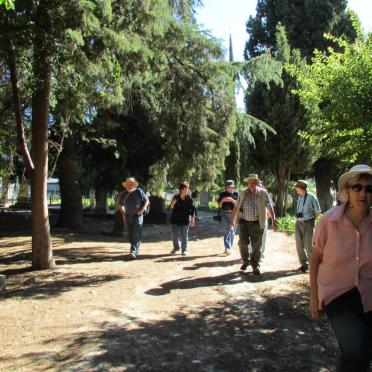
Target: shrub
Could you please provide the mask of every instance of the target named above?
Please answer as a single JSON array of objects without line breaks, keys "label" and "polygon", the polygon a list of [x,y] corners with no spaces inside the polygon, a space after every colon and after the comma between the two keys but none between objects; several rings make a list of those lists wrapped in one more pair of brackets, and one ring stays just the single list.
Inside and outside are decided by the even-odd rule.
[{"label": "shrub", "polygon": [[281,217],[278,218],[276,222],[277,222],[278,231],[287,232],[285,233],[291,234],[295,232],[295,225],[296,219],[294,216],[287,214],[285,216]]}]

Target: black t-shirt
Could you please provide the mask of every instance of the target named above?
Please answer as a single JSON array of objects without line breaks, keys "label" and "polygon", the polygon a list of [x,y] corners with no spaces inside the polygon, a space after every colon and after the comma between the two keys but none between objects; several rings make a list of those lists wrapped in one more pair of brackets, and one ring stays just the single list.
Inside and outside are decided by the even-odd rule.
[{"label": "black t-shirt", "polygon": [[[218,203],[220,203],[223,198],[230,197],[237,201],[239,194],[236,190],[231,193],[225,190],[225,191],[220,193],[219,197],[217,200]],[[233,210],[235,205],[231,202],[225,202],[221,205],[221,209],[224,210]]]},{"label": "black t-shirt", "polygon": [[193,203],[193,199],[188,195],[184,198],[186,199],[181,199],[180,195],[178,194],[173,197],[172,202],[175,198],[176,202],[176,204],[175,204],[171,214],[170,220],[171,224],[183,225],[187,225],[189,224],[190,216],[195,216],[195,208]]}]

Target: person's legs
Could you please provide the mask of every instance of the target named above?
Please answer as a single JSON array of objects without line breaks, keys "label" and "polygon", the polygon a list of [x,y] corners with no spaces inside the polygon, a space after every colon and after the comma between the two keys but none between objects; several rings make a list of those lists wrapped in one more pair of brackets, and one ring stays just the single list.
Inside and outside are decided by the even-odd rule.
[{"label": "person's legs", "polygon": [[129,235],[129,224],[128,227],[128,231],[129,239],[131,246],[130,251],[135,254],[138,255],[140,250],[140,246],[142,233],[143,220],[143,216],[132,216],[134,217],[129,216],[127,220],[132,222],[130,222],[131,228],[131,232]]},{"label": "person's legs", "polygon": [[304,250],[304,245],[303,238],[304,240],[303,231],[303,226],[304,224],[302,222],[296,221],[295,228],[295,235],[296,247],[299,260],[301,266],[306,267],[308,266],[307,257]]},{"label": "person's legs", "polygon": [[249,236],[249,231],[248,224],[243,222],[239,224],[239,246],[241,258],[244,264],[248,265],[249,263],[249,257],[248,246],[250,241]]},{"label": "person's legs", "polygon": [[264,231],[265,230],[260,228],[260,227],[258,223],[256,224],[251,224],[250,227],[250,236],[252,249],[251,258],[251,264],[254,269],[260,266],[259,265],[259,264],[261,256],[261,252],[262,240]]},{"label": "person's legs", "polygon": [[364,372],[368,371],[369,363],[371,359],[370,355],[368,335],[368,317],[363,312],[363,308],[359,292],[356,288],[340,296],[325,307],[325,311],[329,319],[337,339],[341,353],[340,361],[338,370],[342,372]]},{"label": "person's legs", "polygon": [[263,234],[261,247],[260,252],[261,250],[261,256],[260,261],[262,262],[264,258],[266,243],[266,239],[268,226],[267,221],[266,222]]},{"label": "person's legs", "polygon": [[370,311],[366,313],[365,312],[364,316],[367,327],[367,352],[369,356],[368,363],[371,364],[372,364],[372,311]]},{"label": "person's legs", "polygon": [[230,252],[233,246],[233,242],[235,233],[233,229],[230,227],[231,221],[231,213],[221,212],[221,223],[223,228],[225,229],[225,233],[223,238],[225,250]]},{"label": "person's legs", "polygon": [[188,251],[188,237],[189,225],[181,225],[180,227],[181,241],[181,245],[182,253],[184,253]]},{"label": "person's legs", "polygon": [[312,221],[307,221],[303,223],[303,238],[304,254],[305,252],[307,258],[306,261],[307,265],[308,265],[312,252],[312,241],[314,228],[315,220],[310,220]]},{"label": "person's legs", "polygon": [[143,218],[142,216],[127,216],[128,235],[130,246],[130,253],[138,254],[141,242],[141,241]]},{"label": "person's legs", "polygon": [[173,246],[174,251],[179,251],[180,249],[179,240],[180,230],[180,226],[175,224],[171,224],[171,234],[172,238]]}]

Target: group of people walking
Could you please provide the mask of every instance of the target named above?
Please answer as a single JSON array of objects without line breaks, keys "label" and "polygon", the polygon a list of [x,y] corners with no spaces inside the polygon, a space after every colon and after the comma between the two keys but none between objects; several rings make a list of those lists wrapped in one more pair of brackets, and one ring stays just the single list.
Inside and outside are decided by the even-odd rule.
[{"label": "group of people walking", "polygon": [[[299,179],[294,187],[298,196],[296,206],[295,238],[298,257],[300,264],[299,271],[305,273],[310,269],[310,285],[311,289],[310,308],[312,317],[317,321],[324,312],[329,319],[339,344],[341,355],[339,366],[339,371],[368,371],[372,358],[372,168],[366,165],[357,165],[340,176],[338,183],[338,199],[341,204],[328,210],[322,217],[318,201],[315,195],[308,191],[308,183]],[[226,189],[218,196],[220,222],[224,229],[223,242],[225,255],[231,254],[235,235],[238,229],[240,255],[242,262],[240,269],[244,272],[250,265],[254,275],[261,275],[260,265],[265,247],[268,217],[275,232],[277,228],[273,201],[256,174],[251,174],[244,180],[248,186],[237,193],[233,180],[226,180]],[[143,215],[150,201],[134,178],[129,178],[122,185],[127,189],[121,196],[119,202],[124,220],[127,224],[130,244],[130,254],[134,259],[139,253]],[[172,211],[170,219],[173,248],[170,254],[175,254],[181,251],[182,255],[188,255],[188,237],[189,227],[195,225],[196,209],[189,193],[189,183],[185,181],[179,185],[179,193],[173,197],[170,206]]]}]

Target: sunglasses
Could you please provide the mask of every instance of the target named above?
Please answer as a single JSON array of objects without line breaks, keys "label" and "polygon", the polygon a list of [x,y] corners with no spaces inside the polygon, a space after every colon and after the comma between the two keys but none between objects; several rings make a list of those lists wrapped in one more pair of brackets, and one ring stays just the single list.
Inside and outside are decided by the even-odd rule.
[{"label": "sunglasses", "polygon": [[360,192],[363,190],[367,193],[372,193],[372,185],[368,185],[364,186],[361,184],[354,184],[349,186],[353,191]]}]

